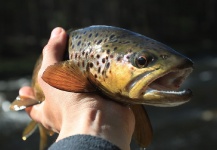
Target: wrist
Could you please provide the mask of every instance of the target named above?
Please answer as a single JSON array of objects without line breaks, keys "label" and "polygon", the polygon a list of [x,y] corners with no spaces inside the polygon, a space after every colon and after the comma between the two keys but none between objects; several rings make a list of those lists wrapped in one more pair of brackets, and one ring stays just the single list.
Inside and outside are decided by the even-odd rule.
[{"label": "wrist", "polygon": [[[105,106],[101,107],[102,106],[97,100],[97,103],[93,102],[90,106],[92,107],[85,107],[81,109],[76,109],[80,111],[76,112],[72,111],[73,115],[62,120],[62,124],[59,135],[57,141],[66,137],[75,135],[79,134],[83,134],[95,136],[100,137],[114,144],[122,149],[130,149],[130,143],[133,132],[134,126],[134,121],[132,121],[132,117],[134,120],[134,117],[130,109],[110,101],[108,101],[106,107]],[[127,112],[128,114],[125,113]]]}]

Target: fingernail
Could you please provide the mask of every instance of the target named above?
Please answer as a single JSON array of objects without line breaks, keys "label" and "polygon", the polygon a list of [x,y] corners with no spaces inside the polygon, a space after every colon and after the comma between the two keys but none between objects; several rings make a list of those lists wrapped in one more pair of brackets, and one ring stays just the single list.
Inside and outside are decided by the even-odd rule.
[{"label": "fingernail", "polygon": [[59,35],[62,31],[62,29],[60,28],[57,28],[53,29],[53,30],[51,34],[51,38],[53,38]]}]

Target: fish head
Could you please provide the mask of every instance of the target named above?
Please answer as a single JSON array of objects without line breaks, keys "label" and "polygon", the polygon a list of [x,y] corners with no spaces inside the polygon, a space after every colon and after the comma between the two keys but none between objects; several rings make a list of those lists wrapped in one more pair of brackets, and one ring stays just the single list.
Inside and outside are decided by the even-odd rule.
[{"label": "fish head", "polygon": [[[193,68],[193,62],[188,58],[177,52],[171,48],[161,43],[147,37],[139,35],[135,35],[130,38],[130,43],[122,45],[115,43],[109,48],[114,47],[117,49],[113,52],[113,58],[109,60],[110,62],[110,66],[107,71],[106,77],[99,81],[102,86],[109,90],[110,93],[114,94],[113,99],[119,97],[119,100],[123,101],[127,101],[129,103],[134,103],[168,107],[169,106],[174,106],[182,104],[190,100],[192,93],[190,89],[179,90],[181,85],[188,75],[192,72]],[[121,43],[121,39],[119,39],[119,43]]]},{"label": "fish head", "polygon": [[142,101],[146,104],[157,106],[174,106],[182,104],[190,100],[192,93],[190,89],[179,90],[181,85],[188,75],[192,72],[193,68],[193,62],[188,58],[182,55],[175,51],[171,48],[161,43],[151,39],[150,39],[144,44],[142,44],[136,47],[130,57],[130,63],[134,69],[131,73],[131,78],[126,86],[126,90],[129,94],[128,96],[136,101]]}]

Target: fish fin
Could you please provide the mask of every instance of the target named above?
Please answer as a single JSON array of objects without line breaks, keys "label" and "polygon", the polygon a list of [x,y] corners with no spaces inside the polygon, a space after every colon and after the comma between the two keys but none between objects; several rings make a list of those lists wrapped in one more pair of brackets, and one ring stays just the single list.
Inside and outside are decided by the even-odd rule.
[{"label": "fish fin", "polygon": [[92,92],[96,91],[96,90],[88,80],[87,76],[83,73],[80,70],[78,66],[77,66],[73,63],[69,61],[64,61],[50,66],[45,70],[42,76],[42,78],[45,82],[54,87],[58,89],[66,91],[79,93],[88,92]]},{"label": "fish fin", "polygon": [[22,138],[24,141],[27,140],[28,137],[32,135],[32,134],[37,128],[38,127],[39,127],[40,139],[40,141],[39,150],[45,150],[45,149],[47,145],[47,135],[48,135],[52,136],[54,133],[53,131],[49,130],[44,127],[43,126],[43,125],[36,122],[32,120],[27,126],[24,130],[23,133]]},{"label": "fish fin", "polygon": [[142,105],[131,105],[131,108],[134,113],[135,117],[135,127],[134,134],[133,136],[135,140],[139,145],[139,146],[143,147],[143,148],[148,146],[151,143],[153,135],[152,127],[147,113],[145,109]]},{"label": "fish fin", "polygon": [[18,111],[21,110],[25,109],[27,107],[31,107],[29,106],[35,105],[41,103],[41,101],[37,100],[22,96],[18,96],[12,103],[10,106],[10,110]]},{"label": "fish fin", "polygon": [[38,126],[38,123],[32,120],[27,126],[24,130],[22,135],[22,139],[25,140],[30,136],[31,136],[34,131],[35,131]]},{"label": "fish fin", "polygon": [[56,133],[55,132],[51,130],[46,129],[48,130],[46,130],[47,135],[52,136]]},{"label": "fish fin", "polygon": [[48,138],[47,133],[47,129],[41,124],[37,125],[39,126],[40,140],[39,150],[45,150],[45,149],[47,146]]}]

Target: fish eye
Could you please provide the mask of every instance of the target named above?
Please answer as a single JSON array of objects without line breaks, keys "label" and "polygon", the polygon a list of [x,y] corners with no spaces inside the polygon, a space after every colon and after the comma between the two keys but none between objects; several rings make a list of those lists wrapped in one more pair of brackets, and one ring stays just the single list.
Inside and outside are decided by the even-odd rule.
[{"label": "fish eye", "polygon": [[148,66],[153,65],[153,64],[155,61],[156,60],[154,55],[150,53],[144,51],[137,53],[133,53],[131,57],[131,64],[135,67],[140,68],[144,68]]},{"label": "fish eye", "polygon": [[135,61],[137,61],[135,63],[138,68],[143,68],[148,66],[148,61],[147,57],[143,56],[138,56],[140,57],[137,57]]}]

